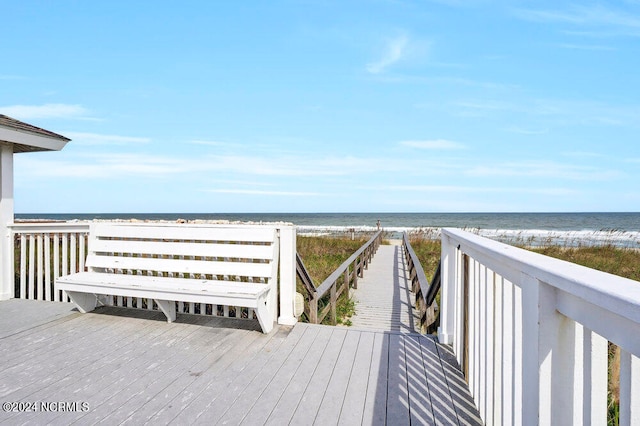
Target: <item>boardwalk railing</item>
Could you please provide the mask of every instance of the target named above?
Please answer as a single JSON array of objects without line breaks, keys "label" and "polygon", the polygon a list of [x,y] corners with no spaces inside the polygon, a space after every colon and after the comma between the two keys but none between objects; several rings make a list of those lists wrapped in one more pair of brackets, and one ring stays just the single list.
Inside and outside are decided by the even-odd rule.
[{"label": "boardwalk railing", "polygon": [[621,348],[620,383],[620,425],[640,424],[640,283],[506,245],[456,229],[442,229],[442,278],[440,342],[451,344],[470,386],[470,390],[485,422],[491,424],[607,424],[607,386],[608,340]]},{"label": "boardwalk railing", "polygon": [[[54,287],[55,278],[64,275],[85,270],[85,261],[87,250],[87,238],[89,230],[89,223],[16,223],[9,225],[13,238],[14,269],[13,274],[15,282],[13,296],[17,298],[26,299],[69,302],[68,297],[62,292],[55,292]],[[279,323],[292,325],[297,319],[293,316],[295,292],[295,266],[293,257],[295,253],[295,228],[291,226],[278,226],[280,245],[280,265],[279,296],[280,310]],[[231,317],[249,317],[252,313],[246,308],[219,306],[195,303],[179,303],[180,312],[187,313]],[[108,305],[151,310],[158,308],[151,299],[144,299],[118,296],[106,298]]]},{"label": "boardwalk railing", "polygon": [[415,295],[415,308],[419,311],[420,319],[420,333],[433,332],[437,317],[438,306],[435,301],[435,297],[440,287],[440,266],[439,264],[432,283],[430,285],[422,266],[411,245],[406,231],[403,235],[403,247],[412,285],[412,290]]},{"label": "boardwalk railing", "polygon": [[[382,241],[382,231],[377,231],[371,238],[343,263],[316,288],[312,282],[299,256],[297,256],[297,273],[304,285],[307,295],[308,304],[305,305],[305,313],[311,323],[321,323],[329,313],[332,325],[336,325],[337,321],[337,300],[343,292],[348,291],[350,287],[357,288],[358,278],[363,276],[363,272],[367,267]],[[319,301],[325,297],[329,293],[328,302],[325,306],[320,307]]]}]

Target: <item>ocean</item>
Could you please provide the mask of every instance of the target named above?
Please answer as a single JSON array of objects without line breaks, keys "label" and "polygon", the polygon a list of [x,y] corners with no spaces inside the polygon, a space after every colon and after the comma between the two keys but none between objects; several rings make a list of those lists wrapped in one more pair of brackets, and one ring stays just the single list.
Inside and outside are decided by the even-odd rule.
[{"label": "ocean", "polygon": [[534,245],[550,244],[575,245],[595,245],[610,244],[623,247],[640,248],[640,212],[600,213],[579,213],[212,213],[208,214],[200,213],[66,214],[15,214],[16,220],[51,220],[70,221],[127,219],[175,221],[181,219],[189,221],[219,221],[263,223],[268,222],[288,222],[296,225],[300,234],[311,234],[318,235],[353,231],[358,232],[369,232],[377,229],[377,221],[392,238],[399,238],[403,232],[420,233],[438,238],[440,228],[447,227],[461,228],[491,238],[506,242]]}]

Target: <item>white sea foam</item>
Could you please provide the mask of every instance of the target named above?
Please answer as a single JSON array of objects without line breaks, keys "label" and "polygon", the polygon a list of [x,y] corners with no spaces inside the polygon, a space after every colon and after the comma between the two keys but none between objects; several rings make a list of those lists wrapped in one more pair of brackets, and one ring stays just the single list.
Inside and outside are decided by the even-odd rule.
[{"label": "white sea foam", "polygon": [[[557,245],[570,246],[596,246],[609,245],[632,248],[640,248],[640,231],[604,230],[597,231],[591,230],[556,230],[534,229],[493,229],[469,228],[465,230],[475,234],[503,242],[513,244],[532,246]],[[377,226],[315,226],[297,226],[298,234],[303,235],[329,235],[349,233],[365,233],[377,231]],[[427,238],[436,239],[440,238],[440,228],[434,227],[384,227],[383,230],[393,238],[399,238],[404,231],[410,234],[421,235]]]}]

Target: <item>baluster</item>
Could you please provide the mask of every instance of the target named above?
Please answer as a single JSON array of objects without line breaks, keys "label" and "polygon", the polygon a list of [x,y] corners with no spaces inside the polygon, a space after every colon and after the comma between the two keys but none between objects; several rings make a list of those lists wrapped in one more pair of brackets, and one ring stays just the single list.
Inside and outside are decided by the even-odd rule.
[{"label": "baluster", "polygon": [[28,299],[27,290],[27,239],[25,234],[21,234],[20,237],[20,298],[24,299]]},{"label": "baluster", "polygon": [[[53,277],[54,281],[60,276],[60,272],[59,268],[60,266],[60,261],[59,257],[60,255],[60,251],[59,247],[60,241],[59,234],[55,233],[53,236]],[[61,301],[61,296],[59,291],[54,291],[54,301]]]},{"label": "baluster", "polygon": [[49,234],[45,234],[44,239],[44,253],[45,269],[44,273],[45,283],[45,300],[49,301],[53,300],[51,292],[52,292],[51,271],[51,250],[50,245],[51,243]]}]

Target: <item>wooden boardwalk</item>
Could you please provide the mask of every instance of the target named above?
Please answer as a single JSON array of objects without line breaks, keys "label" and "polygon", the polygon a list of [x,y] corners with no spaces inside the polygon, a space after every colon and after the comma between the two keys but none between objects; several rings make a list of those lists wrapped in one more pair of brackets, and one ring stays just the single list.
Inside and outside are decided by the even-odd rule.
[{"label": "wooden boardwalk", "polygon": [[408,333],[416,332],[419,322],[417,314],[413,306],[414,295],[411,291],[411,283],[408,270],[401,245],[381,245],[378,249],[363,277],[358,282],[358,288],[353,290],[351,294],[355,301],[356,314],[350,319],[354,328],[362,329]]},{"label": "wooden boardwalk", "polygon": [[257,322],[224,319],[182,314],[175,323],[168,324],[160,312],[116,308],[100,308],[92,313],[82,315],[65,303],[13,300],[0,302],[0,402],[32,403],[37,412],[0,412],[0,424],[140,424],[144,423],[179,424],[343,424],[347,425],[364,424],[479,424],[477,413],[452,353],[430,337],[392,332],[368,331],[300,323],[292,327],[277,327],[267,335],[260,334]]}]

